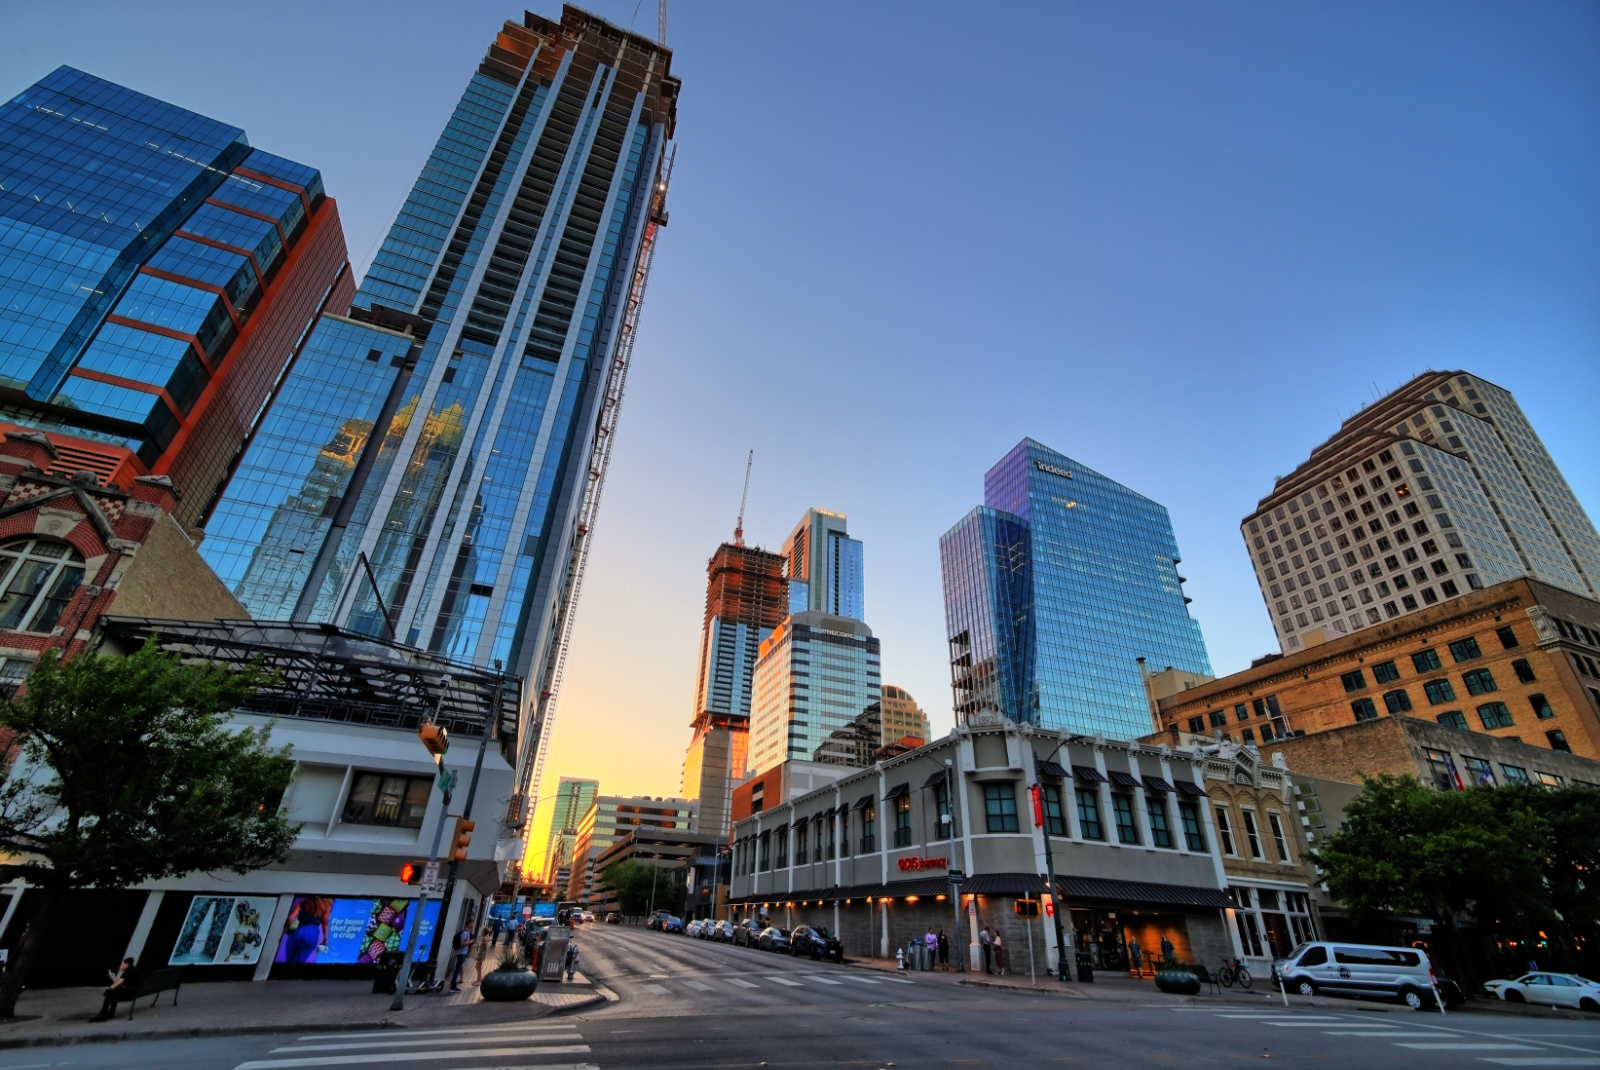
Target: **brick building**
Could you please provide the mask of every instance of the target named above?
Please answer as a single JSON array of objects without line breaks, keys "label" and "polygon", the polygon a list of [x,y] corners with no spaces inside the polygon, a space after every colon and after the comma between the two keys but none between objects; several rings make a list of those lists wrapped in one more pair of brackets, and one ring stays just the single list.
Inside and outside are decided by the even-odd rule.
[{"label": "brick building", "polygon": [[[1271,654],[1246,670],[1155,699],[1158,722],[1165,732],[1202,734],[1265,746],[1291,735],[1324,733],[1390,715],[1600,760],[1600,603],[1535,580],[1520,577],[1283,657]],[[1353,770],[1318,774],[1353,780]],[[1302,772],[1304,759],[1291,755],[1291,767]]]}]

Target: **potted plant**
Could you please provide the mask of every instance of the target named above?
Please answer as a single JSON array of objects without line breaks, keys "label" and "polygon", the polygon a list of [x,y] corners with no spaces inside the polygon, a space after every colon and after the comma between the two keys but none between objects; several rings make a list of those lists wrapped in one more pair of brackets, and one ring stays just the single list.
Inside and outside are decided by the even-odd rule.
[{"label": "potted plant", "polygon": [[513,944],[500,953],[494,970],[484,976],[480,983],[480,995],[486,1001],[505,1002],[526,1000],[535,992],[538,980],[537,975],[528,970],[518,949]]},{"label": "potted plant", "polygon": [[1177,961],[1167,961],[1155,975],[1155,984],[1161,991],[1173,994],[1196,995],[1200,992],[1201,984],[1200,979],[1188,967]]}]

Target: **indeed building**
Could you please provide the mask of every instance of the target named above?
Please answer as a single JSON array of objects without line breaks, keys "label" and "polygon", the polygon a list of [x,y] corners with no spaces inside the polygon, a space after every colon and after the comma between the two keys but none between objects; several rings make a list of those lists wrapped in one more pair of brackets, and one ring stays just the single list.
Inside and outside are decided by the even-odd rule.
[{"label": "indeed building", "polygon": [[1148,733],[1152,719],[1141,660],[1209,680],[1210,665],[1198,623],[1189,616],[1177,565],[1181,557],[1165,507],[1031,439],[1025,439],[985,474],[985,500],[941,538],[940,549],[956,715],[959,723],[982,710],[1002,713],[1013,722],[1128,739]]}]

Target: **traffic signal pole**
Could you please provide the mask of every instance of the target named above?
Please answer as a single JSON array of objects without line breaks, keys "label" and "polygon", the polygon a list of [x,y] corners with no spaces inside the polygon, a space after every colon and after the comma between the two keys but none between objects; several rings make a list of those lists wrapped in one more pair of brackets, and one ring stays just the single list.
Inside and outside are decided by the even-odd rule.
[{"label": "traffic signal pole", "polygon": [[[443,759],[448,743],[442,729],[430,735],[426,732],[430,725],[435,726],[452,677],[447,674],[440,678],[441,689],[433,721],[425,724],[419,734],[431,751],[434,747],[433,738],[443,738],[434,757],[440,771],[438,780],[443,798],[438,822],[427,859],[431,862],[437,859],[445,822],[452,795],[453,777],[444,769]],[[396,1012],[404,1010],[404,995],[414,960],[428,897],[426,883],[419,888],[415,915],[410,921],[407,945],[390,1010]],[[438,942],[436,932],[434,943]]]},{"label": "traffic signal pole", "polygon": [[[497,681],[488,719],[485,723],[461,818],[463,822],[470,820],[484,760],[492,729],[498,717],[503,693],[504,676],[502,671]],[[440,921],[447,920],[461,861],[456,857],[455,842],[453,837],[450,862],[441,901]],[[432,950],[432,957],[437,960],[441,941],[435,940]],[[500,672],[502,663],[496,658],[496,669]],[[453,954],[455,933],[451,932]],[[434,849],[435,858],[437,854],[437,843]]]},{"label": "traffic signal pole", "polygon": [[[1039,759],[1030,739],[1026,742],[1033,761],[1033,771],[1035,790],[1038,794],[1038,804],[1041,810],[1044,851],[1056,941],[1058,979],[1063,982],[1070,980],[1066,959],[1066,944],[1063,923],[1061,916],[1061,898],[1056,881],[1048,815],[1044,810],[1043,787],[1039,773]],[[1066,821],[1065,798],[1061,803],[1063,820]],[[1052,760],[1059,751],[1061,743],[1052,750]]]}]

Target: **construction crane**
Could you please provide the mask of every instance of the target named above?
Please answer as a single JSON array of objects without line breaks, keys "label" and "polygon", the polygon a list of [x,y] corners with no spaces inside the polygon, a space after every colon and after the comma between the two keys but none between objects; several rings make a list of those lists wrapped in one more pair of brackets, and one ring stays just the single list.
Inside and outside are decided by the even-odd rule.
[{"label": "construction crane", "polygon": [[744,547],[743,530],[743,522],[747,500],[750,476],[753,463],[753,447],[749,452],[739,512],[735,530],[734,545]]},{"label": "construction crane", "polygon": [[666,42],[667,20],[667,0],[658,0],[658,45],[665,47]]}]

